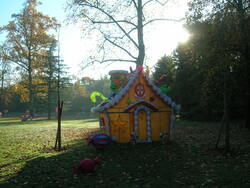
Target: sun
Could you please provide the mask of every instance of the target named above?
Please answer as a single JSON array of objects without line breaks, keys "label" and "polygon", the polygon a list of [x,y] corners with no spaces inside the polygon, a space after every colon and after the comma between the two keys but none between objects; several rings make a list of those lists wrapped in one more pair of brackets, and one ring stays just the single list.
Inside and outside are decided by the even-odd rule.
[{"label": "sun", "polygon": [[183,43],[188,41],[190,35],[185,28],[184,28],[182,23],[167,23],[165,24],[159,24],[155,26],[155,27],[149,34],[145,41],[148,58],[147,65],[148,63],[149,67],[153,67],[157,60],[161,58],[162,56],[167,55],[171,55],[171,53],[175,50],[179,43]]},{"label": "sun", "polygon": [[181,27],[182,28],[178,28],[177,33],[178,37],[176,37],[176,41],[177,41],[182,43],[187,42],[190,37],[190,35],[185,28]]}]

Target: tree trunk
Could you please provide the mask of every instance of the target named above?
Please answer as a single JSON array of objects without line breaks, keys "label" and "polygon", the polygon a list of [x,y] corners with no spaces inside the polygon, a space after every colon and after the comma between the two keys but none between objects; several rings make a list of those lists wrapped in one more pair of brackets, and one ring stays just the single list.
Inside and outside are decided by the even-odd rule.
[{"label": "tree trunk", "polygon": [[248,24],[247,13],[248,9],[245,9],[244,6],[245,6],[243,1],[241,0],[237,0],[239,1],[235,1],[236,11],[237,9],[239,21],[239,26],[241,39],[241,43],[242,49],[241,47],[242,54],[242,58],[241,58],[243,62],[241,63],[245,64],[247,81],[246,85],[247,87],[246,96],[246,100],[245,119],[245,127],[249,129],[250,129],[250,71],[249,46],[248,41],[249,43],[249,35],[248,30],[249,32]]},{"label": "tree trunk", "polygon": [[52,92],[51,89],[52,76],[53,72],[52,69],[51,54],[51,50],[50,52],[48,61],[49,65],[49,71],[48,86],[48,102],[47,100],[48,104],[48,110],[47,108],[48,114],[48,120],[51,120],[51,102],[52,104],[51,97]]},{"label": "tree trunk", "polygon": [[34,114],[34,106],[33,102],[34,104],[33,97],[33,87],[32,83],[33,85],[32,80],[32,71],[31,60],[29,60],[28,73],[28,81],[29,97],[29,110],[31,115],[33,116]]},{"label": "tree trunk", "polygon": [[220,127],[217,139],[215,146],[215,149],[218,149],[218,147],[221,137],[222,131],[223,133],[224,127],[225,118],[224,113],[223,115]]},{"label": "tree trunk", "polygon": [[228,99],[229,92],[226,90],[224,94],[224,116],[225,120],[224,118],[225,128],[225,149],[228,153],[230,150],[230,128],[229,124],[230,126],[229,121],[229,103],[230,101]]},{"label": "tree trunk", "polygon": [[[250,129],[250,92],[248,88],[247,101],[247,105],[245,115],[245,120],[246,118],[245,123],[245,128]],[[249,85],[248,87],[250,87]],[[249,81],[250,83],[250,80]]]},{"label": "tree trunk", "polygon": [[60,96],[60,72],[61,74],[60,70],[60,66],[59,49],[58,51],[58,60],[57,64],[58,68],[57,83],[57,89],[58,105],[58,125],[56,139],[55,146],[55,150],[59,150],[60,152],[61,148],[61,121],[63,105],[63,101],[61,101]]},{"label": "tree trunk", "polygon": [[215,146],[215,149],[218,149],[218,147],[221,137],[222,132],[224,132],[225,138],[225,149],[228,153],[230,150],[230,132],[229,115],[229,103],[230,101],[228,99],[228,94],[225,90],[224,92],[224,106],[223,115],[221,123],[220,128],[217,139]]},{"label": "tree trunk", "polygon": [[215,146],[216,149],[218,149],[218,147],[221,137],[222,132],[224,132],[225,140],[225,148],[226,152],[229,152],[230,150],[230,112],[230,102],[231,90],[229,80],[230,82],[230,74],[227,69],[227,67],[225,67],[224,70],[224,79],[223,96],[223,115],[220,128]]},{"label": "tree trunk", "polygon": [[225,128],[225,148],[226,152],[229,152],[230,150],[230,111],[231,93],[231,82],[230,84],[231,78],[231,73],[229,69],[229,67],[225,67],[224,78],[224,100],[224,106]]},{"label": "tree trunk", "polygon": [[33,82],[32,73],[33,69],[32,64],[32,57],[31,52],[31,48],[29,45],[28,50],[28,64],[27,68],[28,74],[28,82],[29,98],[29,110],[32,117],[34,114],[33,93],[33,85],[32,80]]},{"label": "tree trunk", "polygon": [[1,107],[5,108],[4,105],[5,107],[4,100],[4,87],[3,89],[4,83],[4,70],[2,70],[1,79],[1,88],[0,93],[1,91],[0,96],[0,107],[3,106]]},{"label": "tree trunk", "polygon": [[49,79],[48,86],[48,120],[51,120],[51,82]]},{"label": "tree trunk", "polygon": [[63,105],[63,101],[58,100],[58,125],[56,137],[56,140],[54,149],[60,151],[62,149],[61,144],[61,121],[62,115]]},{"label": "tree trunk", "polygon": [[142,65],[143,65],[145,56],[145,48],[143,36],[143,16],[142,7],[143,9],[142,4],[142,0],[138,0],[137,12],[138,18],[138,26],[137,35],[138,39],[139,49],[138,59],[137,66]]},{"label": "tree trunk", "polygon": [[245,127],[248,129],[250,129],[250,66],[249,57],[250,59],[249,54],[249,47],[247,43],[246,42],[245,51],[245,57],[247,72],[247,94],[246,99],[247,97],[247,103],[245,115]]},{"label": "tree trunk", "polygon": [[1,97],[3,93],[3,89],[4,79],[4,71],[3,69],[1,76]]}]

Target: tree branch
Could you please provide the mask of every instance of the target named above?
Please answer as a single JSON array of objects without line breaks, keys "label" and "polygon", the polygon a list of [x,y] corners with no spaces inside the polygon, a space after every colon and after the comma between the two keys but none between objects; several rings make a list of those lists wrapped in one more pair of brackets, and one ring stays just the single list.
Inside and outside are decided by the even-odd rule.
[{"label": "tree branch", "polygon": [[133,23],[127,20],[117,20],[115,23],[115,21],[96,21],[88,16],[89,15],[83,14],[86,18],[90,20],[93,24],[116,24],[116,22],[118,23],[126,23],[131,25],[135,27],[136,27],[136,24]]},{"label": "tree branch", "polygon": [[24,48],[23,50],[23,48],[19,42],[14,38],[13,39],[16,44],[21,50],[22,52],[26,57],[27,59],[27,56],[25,50]]},{"label": "tree branch", "polygon": [[132,60],[118,59],[105,59],[101,61],[97,60],[94,61],[101,63],[108,62],[130,62],[135,63],[138,61]]},{"label": "tree branch", "polygon": [[113,41],[111,41],[108,37],[104,36],[105,40],[106,40],[113,45],[119,48],[125,52],[131,57],[134,59],[138,59],[134,56],[127,50]]},{"label": "tree branch", "polygon": [[138,7],[135,1],[136,0],[132,0],[133,3],[137,10]]},{"label": "tree branch", "polygon": [[147,6],[145,5],[155,0],[149,0],[145,2],[142,6],[143,9],[145,7],[143,6]]},{"label": "tree branch", "polygon": [[158,0],[155,1],[158,2],[160,5],[165,6],[168,2],[170,0],[167,0],[167,1],[163,3]]},{"label": "tree branch", "polygon": [[174,19],[165,19],[161,18],[163,19],[160,18],[158,19],[153,19],[147,22],[143,25],[143,27],[153,22],[158,21],[168,21],[179,22],[184,20],[184,18],[178,20]]},{"label": "tree branch", "polygon": [[15,60],[6,55],[7,56],[4,56],[5,59],[14,63],[18,65],[26,70],[28,69],[26,68],[28,67],[24,66],[24,63],[22,64]]},{"label": "tree branch", "polygon": [[[10,61],[14,63],[15,63],[20,66],[26,70],[27,70],[27,66],[26,68],[25,64],[20,58],[16,59],[11,58],[11,55],[7,55],[9,54],[5,52],[8,51],[9,51],[12,49],[5,46],[1,46],[0,51],[1,49],[1,57],[5,60]],[[17,51],[13,49],[14,53],[15,52]],[[22,63],[17,62],[19,61]]]},{"label": "tree branch", "polygon": [[138,49],[139,47],[138,45],[125,30],[115,19],[113,16],[112,16],[107,12],[101,8],[92,4],[88,2],[84,1],[86,3],[81,3],[80,1],[79,5],[85,6],[96,9],[103,13],[104,14],[116,24],[121,31],[125,34],[130,41],[132,41],[132,42]]},{"label": "tree branch", "polygon": [[102,21],[95,21],[90,19],[93,24],[113,24],[114,23],[115,25],[116,22],[119,23],[126,23],[132,25],[136,27],[137,26],[133,23],[129,21],[125,20],[121,20],[115,21],[117,22],[112,21],[108,22]]},{"label": "tree branch", "polygon": [[93,65],[95,63],[101,63],[99,64],[110,62],[110,63],[119,62],[127,62],[136,63],[136,61],[132,60],[117,59],[107,59],[105,60],[104,58],[103,60],[99,61],[101,60],[94,60],[90,62],[81,69],[84,69],[90,66],[91,65]]}]

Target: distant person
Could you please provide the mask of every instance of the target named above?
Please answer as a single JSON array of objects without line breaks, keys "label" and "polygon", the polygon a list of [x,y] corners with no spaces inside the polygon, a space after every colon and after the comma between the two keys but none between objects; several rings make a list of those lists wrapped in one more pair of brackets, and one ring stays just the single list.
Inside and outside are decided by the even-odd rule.
[{"label": "distant person", "polygon": [[21,121],[23,122],[28,120],[32,120],[32,115],[31,115],[29,110],[28,110],[24,113],[25,114],[21,116]]},{"label": "distant person", "polygon": [[5,116],[5,115],[8,111],[8,109],[4,109],[2,113],[1,111],[1,115],[2,117]]},{"label": "distant person", "polygon": [[8,113],[8,109],[6,109],[5,108],[4,113]]},{"label": "distant person", "polygon": [[0,117],[2,117],[2,112],[0,112]]}]

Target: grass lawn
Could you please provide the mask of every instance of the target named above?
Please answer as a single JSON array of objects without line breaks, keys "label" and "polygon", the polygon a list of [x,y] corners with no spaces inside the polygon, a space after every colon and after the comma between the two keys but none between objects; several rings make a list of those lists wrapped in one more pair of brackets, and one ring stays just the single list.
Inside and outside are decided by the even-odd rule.
[{"label": "grass lawn", "polygon": [[[159,143],[131,145],[133,144],[117,144],[111,145],[102,150],[97,150],[90,146],[86,146],[85,139],[86,135],[95,131],[98,127],[98,123],[96,119],[77,120],[63,120],[62,124],[63,128],[63,145],[66,149],[60,152],[53,151],[55,139],[57,123],[53,120],[49,121],[40,119],[21,123],[19,119],[15,118],[0,118],[0,187],[93,187],[192,187],[250,187],[250,132],[234,128],[231,135],[232,141],[232,145],[236,151],[229,154],[213,150],[214,143],[215,143],[218,124],[214,123],[208,123],[188,122],[180,121],[176,123],[174,134],[174,140],[170,143],[165,144]],[[77,165],[81,159],[88,158],[94,158],[98,156],[104,160],[96,169],[95,174],[81,174],[75,177],[72,172],[72,167]]]}]

